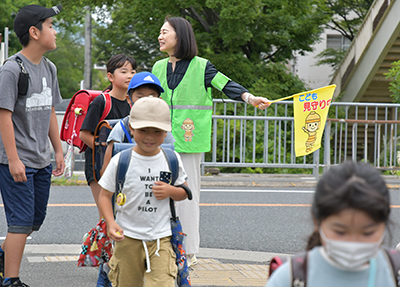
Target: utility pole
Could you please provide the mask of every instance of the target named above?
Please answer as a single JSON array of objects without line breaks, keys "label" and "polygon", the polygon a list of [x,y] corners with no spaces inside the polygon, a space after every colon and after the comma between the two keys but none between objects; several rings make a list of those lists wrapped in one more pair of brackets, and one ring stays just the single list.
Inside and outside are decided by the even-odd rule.
[{"label": "utility pole", "polygon": [[84,69],[84,88],[87,89],[91,89],[92,87],[92,75],[91,71],[92,67],[91,56],[91,13],[90,8],[89,6],[85,6],[86,13],[85,30],[85,48]]},{"label": "utility pole", "polygon": [[8,58],[8,54],[9,42],[9,29],[7,26],[4,31],[6,31],[3,33],[5,33],[4,37],[5,49],[5,53],[4,55],[6,60]]}]

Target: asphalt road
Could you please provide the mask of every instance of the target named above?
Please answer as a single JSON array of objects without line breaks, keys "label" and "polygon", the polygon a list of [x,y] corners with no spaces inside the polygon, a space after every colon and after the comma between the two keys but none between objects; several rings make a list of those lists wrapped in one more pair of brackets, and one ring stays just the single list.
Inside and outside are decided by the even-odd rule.
[{"label": "asphalt road", "polygon": [[[311,189],[300,189],[272,190],[256,188],[226,189],[221,188],[217,189],[203,189],[201,193],[201,218],[200,222],[201,242],[201,247],[281,253],[292,253],[303,250],[308,236],[312,230],[310,211],[310,206],[313,194]],[[85,186],[62,187],[52,186],[47,217],[40,231],[32,234],[27,244],[81,244],[83,235],[97,223],[97,210],[93,203],[92,195],[89,188]],[[391,230],[392,240],[385,242],[393,247],[400,240],[400,231],[398,223],[400,222],[400,192],[392,189],[392,221]],[[3,207],[0,208],[0,239],[6,235],[6,225]]]},{"label": "asphalt road", "polygon": [[[308,236],[312,231],[310,209],[313,193],[312,188],[280,188],[274,190],[262,187],[221,188],[216,189],[206,188],[201,191],[200,222],[201,248],[208,251],[213,250],[219,251],[234,250],[259,255],[264,259],[266,252],[289,254],[304,250]],[[93,203],[92,195],[88,186],[62,187],[52,186],[47,217],[40,231],[33,233],[28,241],[22,264],[21,277],[32,287],[39,286],[43,287],[52,286],[95,286],[97,277],[97,268],[76,268],[76,261],[34,264],[35,260],[43,260],[44,256],[69,255],[78,255],[77,246],[82,243],[82,236],[97,223],[97,210]],[[392,222],[390,235],[386,236],[385,244],[394,247],[400,240],[400,191],[394,188],[391,192],[392,200]],[[0,207],[0,239],[6,235],[6,226],[3,207]],[[248,261],[258,261],[254,257]],[[206,258],[214,258],[212,254]],[[34,250],[38,246],[40,250]]]}]

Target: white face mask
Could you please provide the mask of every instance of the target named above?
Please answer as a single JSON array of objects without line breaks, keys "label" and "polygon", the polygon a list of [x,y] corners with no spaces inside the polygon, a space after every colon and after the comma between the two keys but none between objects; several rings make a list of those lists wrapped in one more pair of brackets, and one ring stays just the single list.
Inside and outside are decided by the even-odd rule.
[{"label": "white face mask", "polygon": [[376,242],[356,242],[327,239],[321,228],[319,231],[322,239],[324,240],[325,244],[324,248],[328,256],[340,266],[346,269],[352,270],[360,268],[364,264],[368,263],[371,258],[376,257],[381,245],[384,236],[380,237],[382,238]]}]

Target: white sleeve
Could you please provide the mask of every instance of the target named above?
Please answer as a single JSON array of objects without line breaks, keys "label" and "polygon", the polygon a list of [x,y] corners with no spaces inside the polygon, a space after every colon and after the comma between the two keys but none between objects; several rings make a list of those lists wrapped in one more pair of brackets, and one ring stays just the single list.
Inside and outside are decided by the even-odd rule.
[{"label": "white sleeve", "polygon": [[101,187],[110,192],[115,193],[116,181],[116,173],[119,159],[120,153],[119,153],[114,156],[111,159],[106,169],[100,179],[98,183]]},{"label": "white sleeve", "polygon": [[120,142],[120,143],[124,141],[124,138],[125,134],[121,126],[121,122],[119,121],[114,127],[111,131],[107,139],[107,143],[109,143],[111,141]]},{"label": "white sleeve", "polygon": [[175,151],[173,152],[176,154],[179,164],[179,175],[174,185],[180,185],[184,183],[188,179],[187,174],[183,166],[180,155]]}]

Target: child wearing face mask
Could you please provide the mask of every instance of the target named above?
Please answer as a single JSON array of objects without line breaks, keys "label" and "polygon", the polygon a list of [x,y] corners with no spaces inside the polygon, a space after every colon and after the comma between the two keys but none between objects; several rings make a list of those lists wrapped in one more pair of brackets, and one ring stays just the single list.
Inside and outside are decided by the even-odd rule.
[{"label": "child wearing face mask", "polygon": [[[303,263],[306,271],[305,280],[307,285],[297,285],[301,286],[314,287],[321,286],[328,287],[332,286],[351,287],[372,287],[377,286],[393,287],[397,286],[387,254],[381,247],[389,219],[390,209],[389,191],[383,179],[375,168],[365,163],[346,162],[338,166],[333,167],[323,175],[317,185],[312,206],[312,213],[315,229],[308,241],[306,263]],[[287,262],[274,271],[266,287],[292,287],[292,274],[291,263]]]}]

